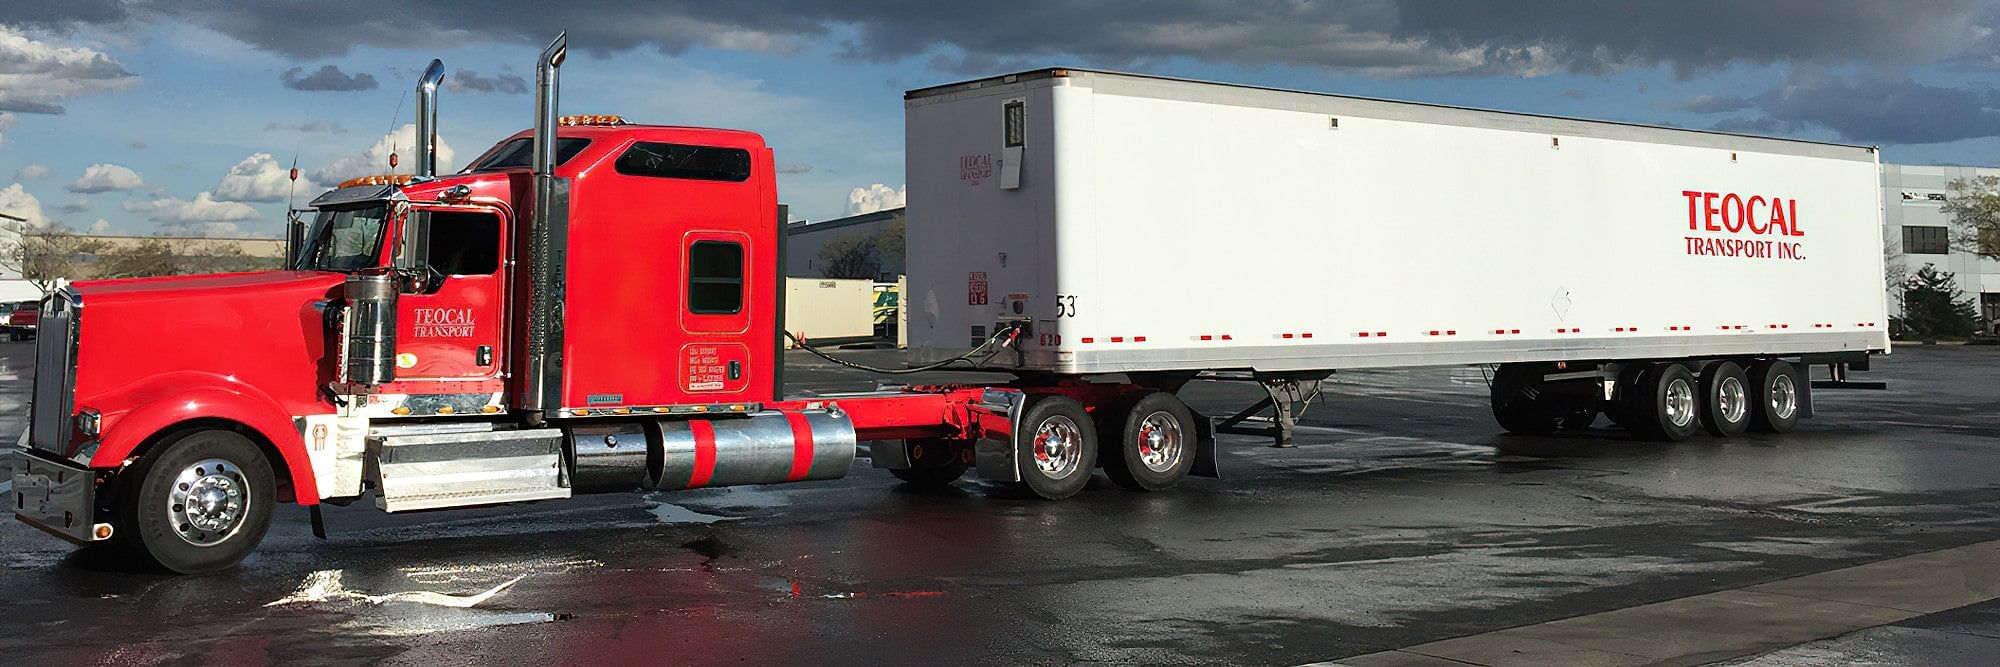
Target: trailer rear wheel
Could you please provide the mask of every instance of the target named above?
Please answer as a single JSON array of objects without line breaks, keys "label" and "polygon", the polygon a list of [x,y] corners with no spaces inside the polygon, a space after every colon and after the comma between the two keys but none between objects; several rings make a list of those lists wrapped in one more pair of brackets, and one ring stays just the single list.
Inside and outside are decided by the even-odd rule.
[{"label": "trailer rear wheel", "polygon": [[1803,401],[1801,386],[1803,381],[1795,366],[1783,360],[1771,359],[1753,363],[1748,376],[1752,382],[1754,405],[1749,429],[1761,432],[1780,433],[1791,431],[1798,421]]},{"label": "trailer rear wheel", "polygon": [[1740,435],[1749,427],[1752,415],[1749,381],[1741,366],[1733,362],[1721,361],[1709,365],[1701,375],[1700,383],[1702,400],[1701,421],[1704,428],[1713,436],[1728,437]]},{"label": "trailer rear wheel", "polygon": [[1640,412],[1633,424],[1627,424],[1638,437],[1659,441],[1678,441],[1687,439],[1696,433],[1700,426],[1699,412],[1701,405],[1697,379],[1685,366],[1675,363],[1661,363],[1653,366],[1642,373],[1636,387],[1640,392],[1634,398],[1641,402],[1631,405]]},{"label": "trailer rear wheel", "polygon": [[1192,468],[1195,445],[1194,419],[1192,411],[1174,395],[1164,392],[1152,392],[1133,402],[1123,414],[1122,428],[1106,434],[1116,434],[1117,440],[1106,444],[1101,451],[1105,472],[1112,481],[1127,489],[1149,491],[1166,489],[1180,483]]},{"label": "trailer rear wheel", "polygon": [[908,449],[911,467],[902,469],[890,469],[891,474],[900,480],[918,487],[941,487],[948,486],[963,476],[970,466],[966,458],[969,451],[968,442],[933,438],[929,439],[913,439],[904,444]]},{"label": "trailer rear wheel", "polygon": [[1064,396],[1044,396],[1032,402],[1020,420],[1020,432],[1015,435],[1020,478],[1019,487],[1044,499],[1061,500],[1079,493],[1088,482],[1097,458],[1097,433],[1089,414],[1078,401]]},{"label": "trailer rear wheel", "polygon": [[1543,395],[1541,373],[1530,366],[1507,364],[1497,370],[1491,380],[1491,407],[1497,422],[1508,432],[1523,435],[1548,435],[1554,433],[1562,424],[1563,411],[1557,408],[1549,397]]},{"label": "trailer rear wheel", "polygon": [[271,467],[262,451],[243,435],[223,429],[192,430],[158,446],[125,474],[136,475],[117,500],[120,528],[131,532],[123,544],[133,551],[171,571],[183,574],[215,573],[235,565],[258,545],[268,528],[273,508],[275,481]]}]

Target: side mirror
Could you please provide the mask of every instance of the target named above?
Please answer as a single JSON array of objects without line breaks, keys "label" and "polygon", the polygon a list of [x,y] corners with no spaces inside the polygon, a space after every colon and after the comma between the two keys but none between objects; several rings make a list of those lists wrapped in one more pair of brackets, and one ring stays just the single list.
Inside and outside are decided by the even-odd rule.
[{"label": "side mirror", "polygon": [[402,216],[403,224],[398,236],[399,240],[393,262],[393,266],[401,277],[404,291],[411,293],[424,293],[435,287],[438,274],[429,264],[430,212],[404,207]]}]

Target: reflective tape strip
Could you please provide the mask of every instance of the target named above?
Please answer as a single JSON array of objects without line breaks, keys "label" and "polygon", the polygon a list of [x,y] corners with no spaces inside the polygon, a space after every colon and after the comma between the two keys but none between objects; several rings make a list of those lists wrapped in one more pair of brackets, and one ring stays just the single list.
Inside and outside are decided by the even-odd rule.
[{"label": "reflective tape strip", "polygon": [[791,466],[786,481],[800,481],[806,478],[812,466],[813,461],[814,445],[811,427],[804,414],[797,412],[785,412],[793,438],[794,449]]},{"label": "reflective tape strip", "polygon": [[689,422],[689,429],[694,439],[694,466],[687,485],[689,489],[703,487],[712,479],[716,463],[716,440],[712,423],[706,420],[694,420]]}]

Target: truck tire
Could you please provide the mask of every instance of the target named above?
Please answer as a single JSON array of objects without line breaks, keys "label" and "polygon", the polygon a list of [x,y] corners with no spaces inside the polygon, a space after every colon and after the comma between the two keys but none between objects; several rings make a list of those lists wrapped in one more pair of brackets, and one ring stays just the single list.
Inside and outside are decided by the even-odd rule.
[{"label": "truck tire", "polygon": [[1802,394],[1800,385],[1803,381],[1796,367],[1784,360],[1771,359],[1760,361],[1752,365],[1748,374],[1751,381],[1753,406],[1749,430],[1768,433],[1782,433],[1791,431],[1797,423],[1802,405]]},{"label": "truck tire", "polygon": [[1731,361],[1721,361],[1709,365],[1701,374],[1700,382],[1702,406],[1700,411],[1702,427],[1713,436],[1730,437],[1740,435],[1748,429],[1752,417],[1750,384],[1742,367]]},{"label": "truck tire", "polygon": [[1061,500],[1079,493],[1089,481],[1097,458],[1097,431],[1088,413],[1078,401],[1064,396],[1042,396],[1030,404],[1020,421],[1021,432],[1016,434],[1017,458],[1021,480],[1016,486],[1022,490],[1047,500]]},{"label": "truck tire", "polygon": [[909,440],[905,445],[909,450],[912,467],[904,469],[890,469],[891,474],[898,479],[917,487],[936,488],[947,487],[963,476],[969,467],[964,454],[970,444],[965,442],[938,438]]},{"label": "truck tire", "polygon": [[1636,387],[1640,391],[1633,397],[1641,402],[1631,405],[1640,412],[1628,426],[1636,436],[1642,439],[1667,442],[1684,440],[1696,433],[1700,427],[1699,412],[1701,404],[1697,378],[1685,367],[1676,363],[1662,363],[1654,365],[1641,374]]},{"label": "truck tire", "polygon": [[1508,364],[1500,367],[1493,376],[1490,387],[1491,405],[1495,419],[1503,429],[1511,433],[1523,435],[1550,435],[1560,429],[1563,413],[1541,394],[1540,372],[1529,366]]},{"label": "truck tire", "polygon": [[211,428],[189,431],[157,446],[126,474],[133,475],[127,488],[117,497],[118,530],[129,531],[123,543],[132,552],[173,572],[184,574],[207,574],[231,568],[256,548],[268,529],[276,486],[271,467],[263,452],[246,437],[231,431]]},{"label": "truck tire", "polygon": [[1196,443],[1193,412],[1172,393],[1152,392],[1141,397],[1124,412],[1121,428],[1106,433],[1116,433],[1116,440],[1103,445],[1101,455],[1105,472],[1114,483],[1131,490],[1152,491],[1170,488],[1184,479],[1193,466]]}]

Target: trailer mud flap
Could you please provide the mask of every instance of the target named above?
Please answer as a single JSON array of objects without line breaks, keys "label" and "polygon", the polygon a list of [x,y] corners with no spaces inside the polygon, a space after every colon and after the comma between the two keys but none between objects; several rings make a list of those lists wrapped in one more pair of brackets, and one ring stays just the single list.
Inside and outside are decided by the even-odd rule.
[{"label": "trailer mud flap", "polygon": [[994,388],[984,391],[979,401],[971,407],[994,418],[1004,417],[1006,428],[1004,434],[990,428],[982,438],[974,442],[975,467],[984,479],[1000,482],[1018,482],[1022,480],[1018,464],[1018,446],[1015,439],[1020,431],[1020,420],[1025,410],[1027,395],[1019,390]]},{"label": "trailer mud flap", "polygon": [[1195,477],[1220,478],[1215,432],[1217,419],[1194,412],[1194,423],[1197,438],[1194,462],[1188,474]]}]

